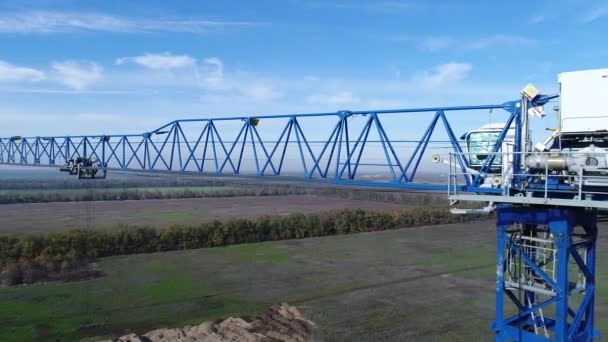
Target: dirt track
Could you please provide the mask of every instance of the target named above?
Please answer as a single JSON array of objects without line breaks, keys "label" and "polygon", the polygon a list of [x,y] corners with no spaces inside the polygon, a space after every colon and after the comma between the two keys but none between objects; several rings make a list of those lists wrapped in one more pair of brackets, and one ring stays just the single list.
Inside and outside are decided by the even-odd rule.
[{"label": "dirt track", "polygon": [[317,196],[304,195],[298,196],[287,196],[226,197],[220,198],[149,200],[117,201],[71,202],[16,204],[0,205],[0,233],[36,232],[80,228],[115,228],[118,224],[145,225],[162,228],[171,224],[194,224],[215,219],[222,220],[232,218],[253,218],[264,215],[285,215],[291,213],[310,213],[325,210],[347,208],[358,208],[372,210],[390,210],[404,208],[404,205],[367,201],[351,200]]}]

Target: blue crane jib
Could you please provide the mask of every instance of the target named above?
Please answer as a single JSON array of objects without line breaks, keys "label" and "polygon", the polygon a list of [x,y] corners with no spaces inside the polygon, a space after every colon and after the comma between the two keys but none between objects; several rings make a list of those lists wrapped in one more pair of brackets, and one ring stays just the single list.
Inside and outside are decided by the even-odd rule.
[{"label": "blue crane jib", "polygon": [[[416,181],[416,175],[433,134],[443,126],[442,133],[453,152],[463,153],[460,144],[446,116],[450,113],[502,109],[510,115],[511,123],[516,115],[516,101],[498,105],[488,105],[366,111],[343,111],[328,113],[250,116],[176,120],[151,131],[140,134],[119,134],[21,137],[0,138],[0,163],[30,165],[64,165],[64,170],[73,172],[79,163],[88,160],[99,169],[157,170],[222,174],[239,174],[247,172],[244,168],[246,163],[253,164],[253,172],[259,176],[291,174],[298,173],[307,179],[326,179],[338,183],[438,190],[447,190],[446,184],[422,184]],[[421,139],[406,141],[414,144],[405,155],[394,146],[405,140],[390,139],[384,122],[396,117],[407,122],[408,114],[431,114],[432,118]],[[359,168],[371,165],[384,169],[389,176],[379,181],[369,182],[358,176]],[[365,152],[373,145],[381,146],[380,158],[372,163]],[[319,137],[320,125],[332,128]],[[458,157],[464,167],[468,165],[467,158]],[[370,141],[370,135],[376,135],[376,140]],[[286,171],[286,167],[292,167],[292,172]],[[285,165],[291,157],[291,165]],[[310,139],[315,134],[317,139]]]},{"label": "blue crane jib", "polygon": [[[144,134],[117,134],[25,137],[15,136],[0,139],[0,163],[22,165],[57,165],[81,178],[98,178],[111,169],[157,170],[219,174],[239,174],[245,172],[245,163],[258,176],[277,176],[297,172],[306,179],[324,179],[335,184],[446,191],[451,202],[468,201],[486,202],[485,212],[495,211],[497,216],[496,317],[491,326],[495,341],[590,341],[599,337],[594,325],[597,212],[608,208],[608,107],[604,103],[608,88],[608,68],[559,74],[560,95],[544,96],[531,84],[522,90],[520,99],[496,105],[487,105],[301,114],[248,116],[177,120]],[[506,115],[505,123],[485,125],[457,137],[447,117],[453,113],[502,109]],[[559,126],[541,143],[533,144],[529,121],[544,116],[544,105],[559,97]],[[418,140],[397,140],[388,136],[394,126],[407,126],[410,115],[424,113],[430,120]],[[437,164],[437,169],[445,170],[447,181],[442,184],[421,179],[420,168],[425,162]],[[449,151],[424,158],[435,142],[432,137],[439,130]],[[366,167],[381,168],[386,175],[372,180],[359,170]],[[397,145],[403,142],[414,143],[408,150],[398,150]],[[367,151],[375,144],[377,151],[371,158]],[[456,212],[474,212],[479,210],[452,209]]]}]

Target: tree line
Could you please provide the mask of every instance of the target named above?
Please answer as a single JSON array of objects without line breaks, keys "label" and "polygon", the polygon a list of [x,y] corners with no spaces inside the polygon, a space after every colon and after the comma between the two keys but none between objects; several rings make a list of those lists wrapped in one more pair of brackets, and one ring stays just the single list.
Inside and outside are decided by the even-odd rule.
[{"label": "tree line", "polygon": [[65,178],[42,177],[28,178],[14,178],[6,177],[0,184],[0,190],[44,190],[55,189],[59,190],[68,189],[96,189],[119,188],[152,187],[183,187],[206,186],[223,186],[224,182],[214,179],[207,179],[200,177],[187,177],[171,175],[157,174],[133,176],[133,175],[119,176],[115,178],[99,179],[89,182],[84,182],[73,177]]},{"label": "tree line", "polygon": [[173,225],[159,230],[147,227],[129,226],[122,226],[115,230],[75,230],[35,234],[22,236],[0,236],[0,280],[7,285],[57,279],[66,279],[91,276],[86,261],[109,256],[216,247],[238,244],[325,236],[384,230],[417,226],[456,223],[469,221],[477,217],[451,214],[447,208],[413,208],[388,212],[344,209],[312,214],[293,214],[285,216],[263,216],[256,219],[233,219],[225,222],[213,221],[195,225]]},{"label": "tree line", "polygon": [[75,191],[63,191],[59,190],[56,192],[47,191],[34,193],[14,191],[0,193],[0,204],[31,203],[66,202],[91,201],[138,200],[153,199],[205,198],[210,197],[264,196],[289,195],[302,194],[307,193],[303,190],[296,190],[283,188],[267,187],[252,188],[233,188],[217,189],[177,188],[169,190],[165,189],[117,189],[110,190],[106,189]]},{"label": "tree line", "polygon": [[[0,193],[0,204],[64,202],[91,201],[135,200],[156,199],[202,198],[213,197],[264,196],[297,195],[313,195],[334,197],[346,199],[387,202],[401,204],[433,206],[447,205],[447,201],[444,196],[440,197],[436,194],[426,194],[398,191],[381,190],[373,189],[316,187],[273,184],[266,185],[240,184],[230,184],[226,187],[215,189],[210,189],[191,187],[175,187],[170,190],[149,188],[140,189],[132,188],[106,188],[84,189],[77,191],[58,191],[25,192],[16,190]],[[219,187],[224,185],[214,184]]]}]

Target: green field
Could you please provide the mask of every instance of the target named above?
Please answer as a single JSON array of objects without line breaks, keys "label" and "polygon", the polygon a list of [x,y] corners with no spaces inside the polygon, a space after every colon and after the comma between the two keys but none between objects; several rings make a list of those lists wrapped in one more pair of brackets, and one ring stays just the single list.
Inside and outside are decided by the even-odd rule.
[{"label": "green field", "polygon": [[[300,306],[308,317],[316,323],[318,336],[325,341],[379,340],[452,341],[475,341],[492,339],[488,327],[494,314],[494,236],[493,222],[479,222],[467,224],[439,226],[329,237],[250,244],[219,248],[105,258],[99,264],[107,276],[97,279],[73,283],[56,283],[0,289],[0,341],[9,341],[97,338],[118,336],[130,331],[143,332],[159,327],[180,326],[229,316],[254,314],[271,304],[286,301]],[[599,284],[596,308],[597,324],[604,336],[608,335],[608,275],[605,263],[608,253],[599,255]],[[607,244],[602,239],[600,249]]]}]

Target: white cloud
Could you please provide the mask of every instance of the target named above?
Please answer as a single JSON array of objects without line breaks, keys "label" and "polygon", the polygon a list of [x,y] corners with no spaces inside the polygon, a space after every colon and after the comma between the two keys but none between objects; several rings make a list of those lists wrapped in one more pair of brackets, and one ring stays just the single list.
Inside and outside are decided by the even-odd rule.
[{"label": "white cloud", "polygon": [[83,90],[77,91],[69,89],[43,88],[10,87],[0,87],[0,92],[6,93],[27,94],[72,94],[77,93],[80,95],[86,94],[89,95],[108,95],[112,96],[119,95],[154,95],[154,92],[150,91],[142,90],[141,91],[135,90]]},{"label": "white cloud", "polygon": [[523,36],[503,34],[495,34],[493,35],[485,36],[474,38],[459,38],[447,36],[431,36],[421,37],[399,36],[388,37],[387,40],[397,42],[409,42],[417,45],[422,50],[433,52],[441,51],[450,48],[461,50],[472,50],[493,48],[500,47],[509,47],[530,46],[540,43],[537,40]]},{"label": "white cloud", "polygon": [[472,65],[468,63],[458,63],[450,62],[452,63],[441,64],[427,71],[423,76],[419,77],[419,81],[425,88],[435,88],[440,87],[448,83],[456,82],[466,78],[472,69]]},{"label": "white cloud", "polygon": [[368,5],[368,9],[377,10],[384,12],[388,12],[407,11],[415,9],[420,7],[420,5],[412,2],[392,1],[383,1],[381,2],[375,2]]},{"label": "white cloud", "polygon": [[581,16],[580,20],[584,23],[590,23],[608,15],[608,4],[604,3],[605,4],[599,4],[593,7],[588,10]]},{"label": "white cloud", "polygon": [[45,79],[45,74],[41,71],[32,68],[16,66],[4,61],[0,61],[0,82],[7,82],[24,81],[37,82]]},{"label": "white cloud", "polygon": [[202,82],[202,86],[205,90],[213,92],[219,92],[230,93],[234,96],[241,96],[260,101],[269,101],[277,99],[281,97],[282,93],[275,88],[271,82],[253,78],[251,76],[234,74],[227,77],[225,76],[224,65],[223,61],[219,58],[215,57],[205,58],[202,69],[204,74]]},{"label": "white cloud", "polygon": [[360,1],[356,2],[352,1],[327,1],[317,2],[305,1],[304,4],[310,7],[323,8],[331,8],[353,10],[360,10],[372,12],[380,12],[389,14],[394,13],[414,10],[423,7],[420,3],[401,1],[375,1],[372,0],[368,1]]},{"label": "white cloud", "polygon": [[274,100],[281,97],[283,95],[270,85],[266,84],[253,84],[243,87],[241,90],[244,95],[252,98],[257,100],[266,101]]},{"label": "white cloud", "polygon": [[168,52],[157,54],[149,53],[139,56],[118,58],[115,63],[119,65],[132,62],[150,69],[163,70],[168,70],[189,67],[194,67],[196,64],[196,60],[188,55],[174,55]]},{"label": "white cloud", "polygon": [[204,63],[210,68],[206,68],[207,72],[205,76],[205,81],[210,84],[217,84],[223,81],[224,73],[224,64],[222,60],[216,57],[213,57],[204,59]]},{"label": "white cloud", "polygon": [[312,104],[327,105],[331,106],[340,105],[350,105],[359,103],[361,100],[357,97],[350,91],[339,91],[334,93],[326,94],[315,94],[308,97],[308,102]]},{"label": "white cloud", "polygon": [[433,51],[431,52],[442,50],[451,47],[455,43],[454,39],[450,37],[440,36],[433,36],[424,38],[420,42],[420,47],[426,50]]},{"label": "white cloud", "polygon": [[[197,63],[193,60],[193,70],[198,86],[203,92],[202,98],[214,101],[218,100],[226,102],[233,100],[244,101],[271,101],[279,98],[283,95],[275,86],[273,80],[267,80],[262,77],[243,72],[234,72],[226,73],[224,63],[219,57],[208,57]],[[191,77],[191,75],[176,75],[178,78]]]},{"label": "white cloud", "polygon": [[[134,114],[131,108],[125,108],[123,112],[118,108],[105,111],[93,112],[88,112],[89,108],[83,108],[72,110],[75,106],[70,106],[70,109],[60,110],[49,108],[43,110],[22,108],[14,110],[0,110],[0,115],[3,119],[3,128],[10,132],[17,132],[23,135],[29,135],[33,136],[46,134],[53,135],[114,133],[115,134],[141,132],[152,129],[157,125],[164,123],[168,118],[160,113],[152,114],[148,111],[143,121],[140,115]],[[101,131],[102,126],[105,132]]]},{"label": "white cloud", "polygon": [[150,19],[122,17],[92,12],[70,12],[48,11],[26,11],[22,12],[6,13],[0,16],[0,33],[60,33],[85,31],[98,31],[120,33],[180,32],[185,33],[202,33],[215,30],[250,26],[254,23],[243,22],[201,20],[183,20],[161,19],[154,20]]},{"label": "white cloud", "polygon": [[210,57],[205,59],[194,68],[195,74],[199,87],[205,91],[215,92],[222,91],[227,91],[233,88],[229,83],[231,83],[224,79],[224,63],[219,57]]},{"label": "white cloud", "polygon": [[525,46],[529,46],[539,43],[535,40],[530,38],[514,35],[496,34],[489,36],[473,40],[467,43],[469,48],[474,49],[483,49],[495,47],[500,46],[504,47]]},{"label": "white cloud", "polygon": [[531,24],[538,24],[543,22],[546,20],[546,16],[543,14],[538,14],[529,18],[528,23]]},{"label": "white cloud", "polygon": [[[136,87],[159,90],[175,88],[180,88],[185,91],[190,88],[193,92],[200,91],[199,96],[209,99],[219,99],[230,102],[226,99],[237,99],[241,101],[261,102],[275,100],[283,96],[281,89],[278,85],[280,81],[276,79],[272,79],[256,73],[234,70],[226,71],[224,61],[218,57],[210,57],[197,59],[187,55],[176,55],[167,52],[155,54],[147,53],[139,56],[118,58],[115,64],[133,63],[144,66],[146,70],[127,70],[123,72],[110,74],[107,83],[119,84],[121,88],[128,87]],[[151,72],[147,69],[155,71],[171,71],[169,72]]]},{"label": "white cloud", "polygon": [[[473,103],[502,103],[518,95],[522,85],[520,81],[512,82],[502,80],[498,83],[470,81],[466,80],[455,86],[429,88],[425,87],[446,79],[451,80],[458,79],[453,73],[438,67],[417,75],[404,73],[402,79],[396,80],[381,76],[377,78],[337,77],[324,73],[313,78],[321,77],[321,82],[304,82],[305,74],[277,74],[235,70],[226,63],[219,63],[222,67],[221,88],[201,88],[190,72],[170,74],[138,69],[116,73],[106,72],[102,83],[83,91],[71,91],[67,88],[48,89],[48,95],[44,89],[37,89],[39,101],[29,101],[30,97],[18,96],[7,96],[0,116],[11,113],[14,119],[4,130],[8,132],[15,131],[21,134],[75,134],[66,130],[66,122],[78,118],[78,126],[82,133],[101,134],[99,127],[102,122],[85,115],[90,110],[89,101],[73,101],[75,95],[97,101],[96,114],[113,113],[112,120],[105,116],[101,118],[107,133],[133,133],[142,132],[158,127],[173,118],[167,118],[167,113],[185,113],[179,118],[197,118],[248,115],[260,115],[272,113],[300,113],[354,109],[408,108],[453,105],[465,105]],[[419,126],[406,126],[384,122],[390,136],[404,128],[403,134],[415,134]],[[111,91],[132,91],[134,96],[112,94],[112,101],[103,101],[99,94]],[[43,131],[38,131],[30,124],[38,118],[20,116],[28,112],[40,114]],[[464,131],[478,127],[478,119],[471,119],[471,127],[464,126],[465,122],[459,122],[459,129]],[[200,57],[198,65],[209,68],[208,72],[218,68],[214,65],[207,64]],[[546,85],[538,84],[539,88],[551,93],[553,82]],[[57,74],[48,72],[49,81],[58,82]],[[53,106],[40,106],[41,102],[52,100]],[[435,80],[421,83],[426,76]],[[0,92],[5,93],[4,86],[0,86]]]},{"label": "white cloud", "polygon": [[66,61],[64,62],[56,62],[51,65],[53,69],[57,74],[61,83],[72,89],[79,91],[87,88],[102,79],[102,69],[97,63],[89,62]]}]

